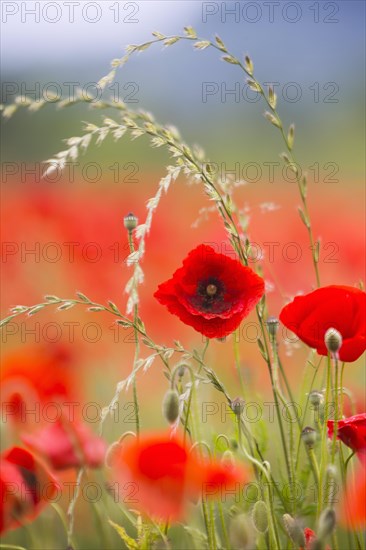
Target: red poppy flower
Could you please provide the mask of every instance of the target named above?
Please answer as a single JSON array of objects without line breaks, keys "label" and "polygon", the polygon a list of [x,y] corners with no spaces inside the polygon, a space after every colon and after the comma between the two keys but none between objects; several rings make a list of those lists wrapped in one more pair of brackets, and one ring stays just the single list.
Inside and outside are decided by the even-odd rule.
[{"label": "red poppy flower", "polygon": [[13,447],[1,454],[0,461],[1,466],[0,473],[0,485],[1,491],[0,514],[0,534],[7,530],[17,528],[26,520],[32,520],[40,513],[45,505],[54,498],[58,486],[54,478],[38,460],[28,451],[19,447]]},{"label": "red poppy flower", "polygon": [[69,348],[62,345],[49,345],[47,346],[28,346],[6,356],[1,364],[0,379],[2,388],[1,397],[3,414],[6,421],[10,419],[24,424],[30,420],[34,422],[35,412],[47,403],[69,401],[77,397],[74,387],[78,386],[77,380],[80,378],[77,370],[72,368],[73,356]]},{"label": "red poppy flower", "polygon": [[220,498],[221,501],[225,502],[227,497],[232,496],[237,490],[237,495],[239,495],[242,488],[242,484],[248,482],[248,473],[244,468],[236,465],[217,463],[212,461],[205,464],[204,469],[204,480],[202,486],[202,497],[205,501],[208,498]]},{"label": "red poppy flower", "polygon": [[166,306],[170,312],[178,316],[182,321],[209,338],[220,338],[232,333],[249,313],[260,299],[264,292],[264,281],[249,268],[243,266],[240,262],[222,254],[216,253],[212,247],[205,245],[200,245],[188,254],[187,258],[183,262],[183,266],[176,271],[171,279],[159,285],[158,289],[154,295],[160,303]]},{"label": "red poppy flower", "polygon": [[113,478],[118,481],[119,496],[130,508],[137,509],[150,516],[163,520],[173,521],[183,517],[187,501],[196,501],[201,497],[219,497],[222,484],[226,484],[225,489],[230,489],[237,483],[244,480],[244,476],[240,468],[226,469],[221,465],[199,459],[195,453],[189,451],[177,436],[171,438],[168,433],[153,435],[145,435],[137,439],[122,442],[111,454],[109,463],[113,471]]},{"label": "red poppy flower", "polygon": [[[313,543],[317,540],[317,536],[313,530],[309,528],[305,528],[304,530],[305,542],[305,550],[311,550],[313,546]],[[328,547],[327,545],[326,550],[330,550],[330,549],[329,545]]]},{"label": "red poppy flower", "polygon": [[[337,420],[337,439],[339,439],[346,445],[351,448],[354,452],[366,454],[366,413],[362,413],[342,420]],[[334,420],[328,420],[327,424],[328,430],[328,436],[332,439],[334,432]]]},{"label": "red poppy flower", "polygon": [[24,443],[47,459],[54,469],[59,470],[86,465],[92,468],[100,467],[103,463],[106,449],[106,444],[101,438],[93,434],[88,426],[79,421],[62,423],[60,420],[43,428],[34,434],[22,434],[21,438]]},{"label": "red poppy flower", "polygon": [[343,341],[339,353],[340,360],[351,362],[357,360],[366,348],[366,292],[353,287],[334,285],[320,288],[306,295],[297,297],[290,303],[283,308],[280,314],[280,319],[284,325],[296,334],[304,343],[317,350],[318,354],[327,356],[328,352],[324,342],[325,333],[330,327],[339,331]]}]

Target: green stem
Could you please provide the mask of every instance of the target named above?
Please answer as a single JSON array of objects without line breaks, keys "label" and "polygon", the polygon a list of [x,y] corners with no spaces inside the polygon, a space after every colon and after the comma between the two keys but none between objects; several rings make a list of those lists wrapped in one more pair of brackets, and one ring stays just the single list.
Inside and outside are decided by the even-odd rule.
[{"label": "green stem", "polygon": [[321,443],[321,451],[320,474],[320,487],[318,503],[317,510],[317,517],[318,519],[322,510],[323,490],[323,485],[325,481],[325,473],[327,458],[328,451],[327,446],[327,420],[329,413],[328,409],[329,407],[329,401],[331,381],[331,360],[328,354],[327,363],[327,382],[326,386],[324,423],[323,424]]}]

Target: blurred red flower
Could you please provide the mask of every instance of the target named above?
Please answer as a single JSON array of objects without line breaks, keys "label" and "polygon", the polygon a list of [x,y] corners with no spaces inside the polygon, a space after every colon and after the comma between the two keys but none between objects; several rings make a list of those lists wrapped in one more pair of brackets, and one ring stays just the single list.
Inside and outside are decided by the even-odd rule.
[{"label": "blurred red flower", "polygon": [[51,344],[46,346],[23,346],[18,350],[6,355],[2,360],[0,372],[0,379],[2,388],[1,397],[3,412],[6,416],[6,420],[11,419],[25,424],[29,417],[34,423],[36,406],[40,407],[51,402],[69,401],[77,397],[75,389],[79,375],[73,365],[75,358],[68,346]]},{"label": "blurred red flower", "polygon": [[113,472],[113,478],[117,480],[119,488],[131,487],[135,489],[130,492],[129,499],[124,495],[119,495],[131,508],[136,509],[150,516],[164,520],[173,521],[182,518],[188,500],[195,501],[201,497],[218,496],[218,490],[232,488],[235,483],[239,483],[247,479],[246,473],[241,469],[234,467],[230,469],[210,461],[202,461],[194,452],[190,452],[177,436],[171,438],[169,434],[164,433],[155,435],[148,434],[132,440],[120,443],[117,449],[113,449],[110,462]]},{"label": "blurred red flower", "polygon": [[9,529],[14,529],[22,525],[25,520],[33,520],[42,510],[47,503],[52,500],[58,489],[58,484],[49,471],[28,451],[19,447],[13,447],[1,454],[0,461],[1,466],[0,473],[0,485],[1,491],[0,514],[0,534]]},{"label": "blurred red flower", "polygon": [[[312,550],[313,544],[317,540],[317,536],[313,530],[309,528],[305,528],[304,530],[305,542],[305,550]],[[330,550],[330,549],[329,545],[328,547],[327,545],[326,550]]]},{"label": "blurred red flower", "polygon": [[[349,447],[355,452],[365,454],[366,452],[366,413],[362,413],[342,420],[337,420],[337,439],[340,439],[343,443]],[[328,431],[328,436],[332,439],[334,432],[334,421],[329,419],[327,423]]]},{"label": "blurred red flower", "polygon": [[60,470],[85,465],[91,468],[99,468],[103,463],[106,449],[106,445],[103,439],[93,434],[89,427],[80,421],[68,422],[66,419],[65,422],[58,421],[42,428],[34,434],[22,434],[21,439],[25,444],[48,460],[55,470]]},{"label": "blurred red flower", "polygon": [[361,461],[358,466],[353,479],[352,478],[347,480],[346,487],[341,504],[339,514],[340,523],[347,528],[352,530],[357,529],[366,529],[366,462]]},{"label": "blurred red flower", "polygon": [[264,291],[264,281],[249,268],[244,266],[238,261],[222,254],[216,253],[214,249],[207,245],[200,245],[188,254],[187,258],[183,262],[183,266],[175,271],[171,279],[159,285],[158,289],[154,295],[162,305],[166,305],[169,311],[179,317],[182,321],[209,338],[221,338],[233,332],[261,298]]},{"label": "blurred red flower", "polygon": [[332,285],[320,288],[304,296],[298,296],[290,303],[283,308],[280,314],[280,321],[300,338],[307,345],[317,350],[318,354],[327,356],[328,352],[324,342],[325,333],[330,327],[338,330],[342,336],[343,341],[339,353],[340,360],[351,362],[357,360],[366,349],[366,292],[353,287]]},{"label": "blurred red flower", "polygon": [[208,498],[219,498],[223,501],[226,501],[226,495],[232,495],[235,490],[238,490],[238,495],[242,488],[242,484],[248,482],[248,472],[242,467],[228,463],[224,464],[211,461],[206,463],[204,466],[204,480],[202,486],[202,497],[204,500]]}]

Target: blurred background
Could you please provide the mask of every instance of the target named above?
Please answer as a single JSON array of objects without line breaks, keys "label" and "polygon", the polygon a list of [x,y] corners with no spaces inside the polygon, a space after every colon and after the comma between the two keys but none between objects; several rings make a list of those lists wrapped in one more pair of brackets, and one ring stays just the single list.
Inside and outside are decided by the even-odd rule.
[{"label": "blurred background", "polygon": [[[274,84],[278,99],[278,108],[285,124],[295,123],[295,153],[309,180],[309,205],[315,237],[321,238],[319,266],[322,284],[359,284],[365,276],[364,238],[365,228],[364,3],[359,1],[313,2],[207,2],[191,1],[81,2],[2,2],[1,66],[2,70],[1,103],[11,104],[20,93],[34,99],[54,93],[63,98],[77,88],[97,94],[96,82],[108,72],[111,59],[122,56],[126,45],[147,41],[155,29],[167,35],[181,34],[184,26],[191,25],[203,39],[218,34],[233,53],[241,57],[247,54],[253,59],[256,76],[261,82]],[[49,104],[35,114],[20,108],[10,120],[2,120],[2,232],[1,311],[4,318],[12,305],[38,303],[46,293],[71,298],[79,290],[95,301],[113,300],[124,311],[126,299],[123,287],[131,274],[124,261],[129,251],[122,218],[132,210],[142,223],[146,214],[145,202],[153,195],[170,159],[164,150],[151,149],[145,137],[131,143],[127,136],[115,143],[110,137],[99,147],[93,146],[53,184],[41,179],[41,163],[66,147],[62,140],[80,135],[84,121],[100,123],[105,115],[81,105],[60,110]],[[158,44],[130,59],[104,93],[106,97],[121,97],[130,108],[152,111],[160,123],[177,125],[186,143],[202,145],[208,158],[224,172],[234,171],[235,179],[248,181],[236,194],[238,207],[246,209],[250,221],[248,234],[259,249],[268,291],[269,314],[277,316],[282,305],[296,293],[309,291],[316,285],[306,231],[296,212],[300,201],[296,185],[284,173],[280,153],[284,152],[279,133],[263,118],[264,105],[247,86],[240,69],[221,61],[215,50],[194,51],[190,43],[182,42],[165,49]],[[23,378],[36,387],[51,365],[59,365],[65,387],[70,387],[80,401],[105,405],[113,395],[115,383],[129,374],[135,349],[130,333],[115,328],[112,318],[100,313],[86,313],[81,307],[55,314],[51,309],[7,325],[2,335],[2,384]],[[187,347],[203,347],[202,337],[173,317],[152,297],[157,285],[171,276],[191,248],[203,242],[213,244],[220,252],[230,250],[216,212],[198,218],[200,209],[209,205],[200,185],[187,187],[181,176],[163,199],[155,215],[143,265],[146,279],[141,288],[141,316],[151,337],[169,347],[177,337]],[[158,362],[139,381],[142,423],[145,428],[164,426],[160,404],[167,385]],[[267,375],[256,347],[257,330],[254,317],[245,321],[240,330],[243,373],[255,394],[269,389]],[[209,362],[233,393],[238,390],[231,342],[213,342],[208,354]],[[346,382],[356,396],[360,410],[364,407],[362,359],[347,368]],[[298,380],[305,354],[303,347],[289,351],[280,343],[291,381]],[[126,416],[105,428],[108,442],[130,427]],[[123,395],[121,404],[128,404],[132,395]],[[217,395],[209,392],[207,400],[217,400]],[[4,425],[7,443],[13,441]],[[51,392],[52,380],[43,390]]]}]

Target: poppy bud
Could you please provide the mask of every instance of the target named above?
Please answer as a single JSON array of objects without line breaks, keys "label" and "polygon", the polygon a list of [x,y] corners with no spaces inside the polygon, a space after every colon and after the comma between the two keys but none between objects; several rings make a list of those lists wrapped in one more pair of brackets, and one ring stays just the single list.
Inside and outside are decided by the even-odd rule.
[{"label": "poppy bud", "polygon": [[324,541],[329,535],[331,535],[335,528],[336,524],[336,518],[335,511],[331,508],[326,508],[321,514],[319,520],[318,533],[318,537],[320,541]]},{"label": "poppy bud", "polygon": [[317,435],[316,431],[312,428],[308,426],[302,430],[301,436],[304,442],[309,448],[313,447],[317,439]]},{"label": "poppy bud", "polygon": [[178,419],[179,415],[179,397],[178,393],[174,390],[168,390],[165,395],[163,401],[162,407],[163,415],[168,422],[172,424]]},{"label": "poppy bud", "polygon": [[181,378],[184,376],[186,368],[185,365],[180,365],[177,370],[178,377]]},{"label": "poppy bud", "polygon": [[238,397],[231,401],[230,405],[232,410],[236,416],[240,417],[243,412],[245,403],[244,400],[239,397]]},{"label": "poppy bud", "polygon": [[338,352],[342,345],[342,337],[340,333],[340,332],[333,328],[329,328],[326,332],[324,338],[325,344],[329,352],[333,353],[333,354]]},{"label": "poppy bud", "polygon": [[251,547],[251,535],[250,537],[251,530],[248,524],[247,518],[245,514],[240,514],[233,518],[230,524],[229,534],[232,547],[238,550],[245,550]]},{"label": "poppy bud", "polygon": [[283,514],[283,522],[287,533],[290,539],[298,546],[304,548],[305,546],[305,538],[303,530],[300,525],[298,521],[288,514]]},{"label": "poppy bud", "polygon": [[324,396],[322,392],[315,390],[314,390],[309,393],[309,402],[316,408],[318,408],[324,404]]},{"label": "poppy bud", "polygon": [[138,222],[138,218],[132,213],[131,212],[126,216],[125,216],[123,221],[124,223],[124,227],[125,227],[127,231],[131,232],[132,231],[136,228]]},{"label": "poppy bud", "polygon": [[238,443],[235,439],[231,439],[230,442],[230,447],[233,451],[237,451],[238,447]]},{"label": "poppy bud", "polygon": [[235,462],[233,454],[230,450],[227,450],[223,453],[221,461],[224,466],[229,469],[231,469],[235,466]]},{"label": "poppy bud", "polygon": [[272,316],[267,318],[266,323],[268,332],[271,340],[274,341],[275,338],[278,330],[279,322],[277,318]]},{"label": "poppy bud", "polygon": [[268,529],[268,511],[265,502],[260,500],[255,503],[252,513],[252,521],[255,528],[258,532],[264,534]]}]

